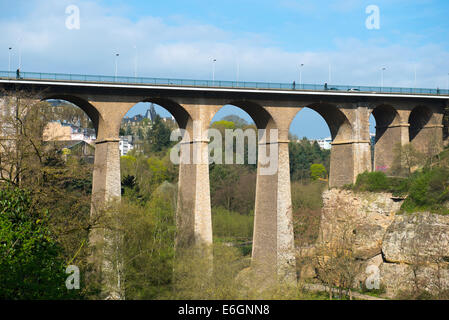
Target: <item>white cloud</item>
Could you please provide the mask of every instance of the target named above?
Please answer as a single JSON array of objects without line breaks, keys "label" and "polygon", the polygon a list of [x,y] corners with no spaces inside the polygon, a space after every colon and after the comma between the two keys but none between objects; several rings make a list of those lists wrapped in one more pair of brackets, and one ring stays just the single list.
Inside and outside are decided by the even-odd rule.
[{"label": "white cloud", "polygon": [[[62,72],[97,74],[114,74],[114,53],[119,52],[119,75],[133,75],[135,53],[134,44],[138,48],[138,75],[143,76],[210,79],[212,71],[211,57],[216,58],[216,79],[231,80],[236,79],[237,61],[240,66],[240,80],[254,81],[291,82],[299,78],[298,64],[304,63],[303,82],[314,83],[325,83],[328,78],[328,66],[331,62],[333,84],[380,85],[380,67],[385,65],[389,68],[385,73],[385,86],[413,86],[414,65],[417,65],[418,85],[424,87],[445,87],[449,70],[449,53],[442,47],[436,44],[417,47],[392,44],[385,39],[335,39],[336,48],[332,50],[292,52],[273,45],[275,41],[264,34],[236,34],[212,25],[180,18],[167,20],[163,18],[150,16],[134,21],[121,16],[120,12],[127,12],[127,7],[106,8],[89,1],[75,1],[80,8],[81,20],[81,30],[69,30],[65,28],[65,8],[71,1],[48,0],[29,3],[34,7],[31,14],[0,21],[1,39],[0,48],[14,47],[14,65],[17,66],[18,46],[17,38],[21,38],[23,71]],[[7,50],[1,50],[0,55],[0,69],[7,69]],[[284,1],[285,5],[296,5],[291,1]],[[303,2],[313,11],[311,2]],[[346,1],[349,9],[354,1]]]}]

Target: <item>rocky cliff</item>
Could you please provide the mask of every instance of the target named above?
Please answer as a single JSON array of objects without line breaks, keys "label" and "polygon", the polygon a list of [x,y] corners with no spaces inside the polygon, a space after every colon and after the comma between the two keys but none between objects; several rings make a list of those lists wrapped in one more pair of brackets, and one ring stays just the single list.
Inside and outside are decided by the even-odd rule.
[{"label": "rocky cliff", "polygon": [[[346,190],[333,189],[323,192],[323,204],[319,237],[314,249],[306,252],[313,252],[314,256],[320,255],[319,247],[335,248],[344,245],[346,251],[351,253],[351,257],[359,264],[357,276],[355,277],[354,286],[360,287],[369,281],[372,285],[384,288],[386,297],[396,297],[398,293],[406,291],[426,291],[435,295],[449,288],[449,216],[443,216],[425,212],[410,214],[398,214],[402,201],[387,193],[356,193]],[[298,249],[302,254],[306,251]],[[314,273],[308,272],[309,277]]]}]

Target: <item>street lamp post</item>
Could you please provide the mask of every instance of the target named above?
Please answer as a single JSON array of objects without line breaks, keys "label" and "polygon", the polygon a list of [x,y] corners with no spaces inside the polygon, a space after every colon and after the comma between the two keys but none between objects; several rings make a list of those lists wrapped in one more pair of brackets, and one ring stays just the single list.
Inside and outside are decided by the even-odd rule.
[{"label": "street lamp post", "polygon": [[237,83],[239,80],[240,66],[240,64],[238,60],[237,61],[237,66],[236,79]]},{"label": "street lamp post", "polygon": [[115,60],[115,81],[118,79],[116,79],[117,77],[118,65],[118,61],[119,53],[116,53],[115,56],[116,57]]},{"label": "street lamp post", "polygon": [[384,72],[386,69],[386,67],[382,67],[381,72],[381,89],[383,88],[384,84]]},{"label": "street lamp post", "polygon": [[447,85],[447,89],[449,92],[449,74],[448,72]]},{"label": "street lamp post", "polygon": [[414,87],[416,90],[417,86],[417,68],[415,64],[414,69]]},{"label": "street lamp post", "polygon": [[302,83],[302,68],[304,65],[305,64],[300,64],[299,71],[299,83],[301,89]]},{"label": "street lamp post", "polygon": [[137,75],[137,47],[138,46],[134,45],[135,52],[134,61],[134,76],[136,79]]},{"label": "street lamp post", "polygon": [[[8,73],[12,72],[11,71],[11,53],[12,47],[9,47],[8,56],[9,60],[8,61]],[[9,77],[9,74],[8,75]]]},{"label": "street lamp post", "polygon": [[212,62],[213,62],[212,65],[213,63],[212,68],[212,81],[214,85],[215,77],[215,65],[216,59],[213,59]]}]

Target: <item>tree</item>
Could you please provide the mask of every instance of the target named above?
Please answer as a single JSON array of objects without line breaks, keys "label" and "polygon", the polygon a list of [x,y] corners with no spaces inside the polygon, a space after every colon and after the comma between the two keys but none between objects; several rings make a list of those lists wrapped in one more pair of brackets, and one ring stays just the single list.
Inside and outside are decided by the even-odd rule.
[{"label": "tree", "polygon": [[[0,190],[12,187],[28,191],[32,204],[29,209],[36,213],[49,212],[44,215],[48,221],[46,226],[51,234],[51,238],[61,249],[58,253],[63,260],[70,261],[78,266],[82,276],[89,267],[87,260],[87,242],[89,231],[99,223],[90,216],[91,203],[92,165],[85,163],[75,158],[63,159],[62,154],[57,142],[43,142],[43,131],[46,124],[50,121],[58,118],[49,104],[41,101],[31,93],[18,92],[13,95],[5,96],[2,109],[8,111],[3,113],[0,119],[0,124],[2,139],[0,139]],[[91,289],[87,283],[81,290],[85,292]],[[50,245],[45,248],[51,251],[55,247]],[[35,287],[36,293],[41,289]],[[53,252],[47,252],[50,257]]]},{"label": "tree", "polygon": [[62,249],[54,240],[48,226],[49,222],[48,215],[45,211],[39,211],[34,208],[30,193],[21,189],[9,186],[0,190],[0,237],[1,241],[0,252],[0,299],[59,299],[76,297],[76,291],[69,292],[65,286],[65,264],[61,257]]},{"label": "tree", "polygon": [[326,170],[329,170],[330,158],[330,151],[321,149],[316,142],[312,143],[305,137],[298,141],[297,137],[293,135],[289,135],[289,141],[290,139],[289,147],[290,169],[290,173],[292,181],[301,180],[306,180],[311,177],[310,168],[312,164],[322,164]]},{"label": "tree", "polygon": [[327,178],[327,172],[323,164],[312,164],[310,167],[311,176],[312,180],[316,180],[320,178],[324,178],[323,179]]},{"label": "tree", "polygon": [[129,124],[126,128],[125,135],[133,135],[133,133],[132,129],[130,125]]},{"label": "tree", "polygon": [[159,152],[164,150],[169,147],[171,142],[170,137],[171,133],[170,130],[164,123],[159,115],[156,115],[151,127],[148,131],[147,135],[147,139],[149,144],[149,148],[151,152]]}]

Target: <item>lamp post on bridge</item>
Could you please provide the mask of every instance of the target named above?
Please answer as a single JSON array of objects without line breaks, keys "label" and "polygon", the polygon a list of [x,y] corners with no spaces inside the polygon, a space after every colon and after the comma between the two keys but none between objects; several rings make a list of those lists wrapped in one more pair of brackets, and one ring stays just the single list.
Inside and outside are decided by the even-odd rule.
[{"label": "lamp post on bridge", "polygon": [[416,92],[417,84],[417,67],[415,63],[414,68],[414,88]]},{"label": "lamp post on bridge", "polygon": [[384,72],[386,69],[386,67],[382,67],[381,70],[381,89],[383,89],[384,83]]},{"label": "lamp post on bridge", "polygon": [[114,78],[115,82],[117,80],[117,76],[118,62],[119,53],[116,53],[115,56],[115,76]]},{"label": "lamp post on bridge", "polygon": [[215,76],[215,65],[216,59],[212,59],[212,80],[214,86]]},{"label": "lamp post on bridge", "polygon": [[8,54],[8,76],[9,78],[9,74],[11,71],[11,53],[12,47],[9,47]]},{"label": "lamp post on bridge", "polygon": [[134,45],[134,55],[135,53],[134,60],[134,76],[136,79],[137,75],[137,47],[138,46]]},{"label": "lamp post on bridge", "polygon": [[301,89],[302,83],[302,68],[304,65],[305,64],[300,64],[299,71],[299,85]]},{"label": "lamp post on bridge", "polygon": [[449,73],[446,75],[448,75],[447,80],[447,89],[449,92]]}]

